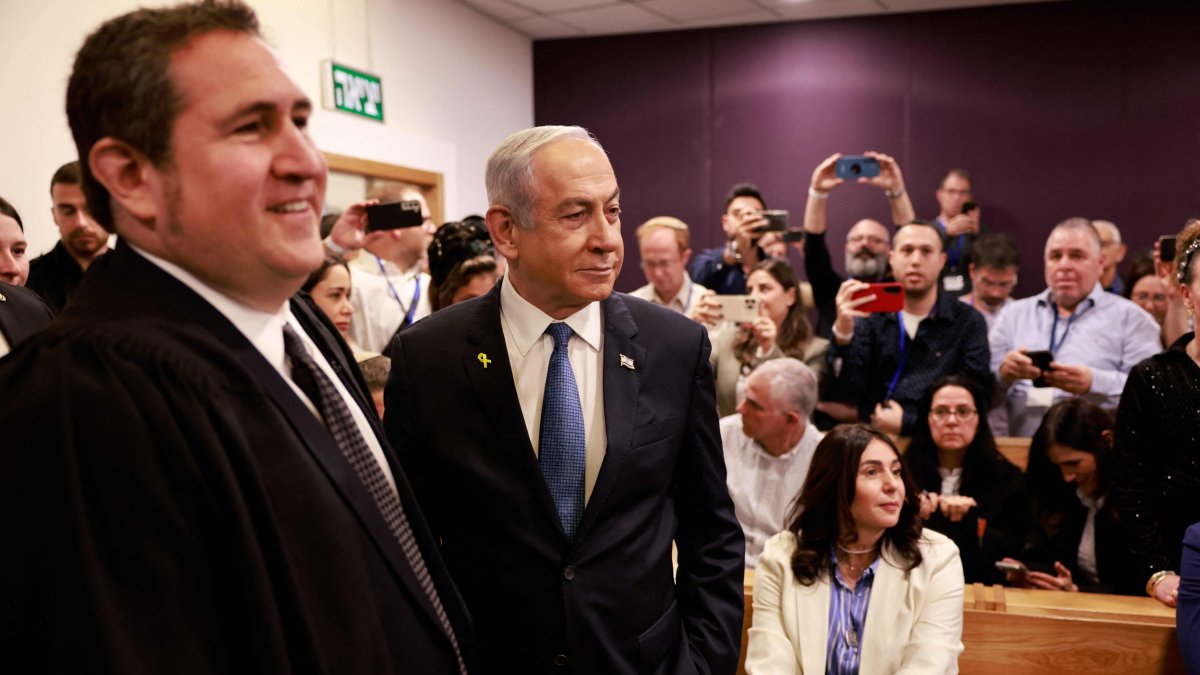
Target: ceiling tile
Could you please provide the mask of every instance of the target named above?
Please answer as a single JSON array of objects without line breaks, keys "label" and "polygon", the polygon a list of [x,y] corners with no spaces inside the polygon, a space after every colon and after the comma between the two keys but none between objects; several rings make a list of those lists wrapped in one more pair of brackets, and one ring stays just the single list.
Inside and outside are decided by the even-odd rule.
[{"label": "ceiling tile", "polygon": [[668,21],[633,4],[621,4],[607,7],[569,12],[561,12],[554,14],[555,18],[578,27],[589,35],[646,32],[679,27],[676,23]]},{"label": "ceiling tile", "polygon": [[747,0],[642,0],[638,6],[664,16],[670,19],[689,22],[724,17],[757,11],[763,11],[761,7]]},{"label": "ceiling tile", "polygon": [[787,20],[815,19],[832,18],[884,13],[879,4],[874,0],[818,0],[809,2],[773,5],[773,10],[778,12]]},{"label": "ceiling tile", "polygon": [[557,14],[563,12],[620,5],[625,4],[624,0],[511,0],[512,4],[528,8],[542,14]]},{"label": "ceiling tile", "polygon": [[548,17],[537,16],[514,21],[509,24],[519,32],[536,39],[541,38],[578,37],[585,35],[584,31],[576,27],[567,25]]},{"label": "ceiling tile", "polygon": [[682,28],[720,27],[727,26],[747,25],[780,22],[780,17],[777,13],[764,9],[757,9],[752,11],[703,19],[696,19],[688,21]]},{"label": "ceiling tile", "polygon": [[1030,4],[1034,2],[1043,2],[1048,0],[880,0],[890,11],[897,12],[936,10],[956,9],[961,8],[987,6],[1002,4]]},{"label": "ceiling tile", "polygon": [[465,4],[473,7],[491,18],[504,22],[530,17],[534,15],[532,11],[515,5],[505,0],[459,0]]}]

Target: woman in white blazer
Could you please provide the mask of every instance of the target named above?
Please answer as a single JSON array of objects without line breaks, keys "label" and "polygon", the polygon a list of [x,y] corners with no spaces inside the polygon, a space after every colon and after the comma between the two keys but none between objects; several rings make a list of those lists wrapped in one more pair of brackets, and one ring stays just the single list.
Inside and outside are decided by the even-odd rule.
[{"label": "woman in white blazer", "polygon": [[748,675],[822,673],[874,675],[958,673],[957,658],[962,651],[963,573],[957,547],[945,536],[921,528],[918,494],[893,442],[879,431],[861,424],[840,426],[829,432],[816,449],[805,484],[790,515],[788,529],[768,540],[757,567],[745,668]]}]

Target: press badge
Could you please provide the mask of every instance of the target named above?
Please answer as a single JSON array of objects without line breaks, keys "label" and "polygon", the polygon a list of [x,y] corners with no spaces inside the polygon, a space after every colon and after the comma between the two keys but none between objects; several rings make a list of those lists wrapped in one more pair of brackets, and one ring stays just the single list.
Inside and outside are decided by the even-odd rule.
[{"label": "press badge", "polygon": [[1051,387],[1031,387],[1027,394],[1026,407],[1033,408],[1048,408],[1053,405],[1055,388]]},{"label": "press badge", "polygon": [[943,290],[947,292],[959,292],[965,289],[965,279],[963,275],[959,274],[954,274],[952,275],[947,275],[942,278],[942,282]]}]

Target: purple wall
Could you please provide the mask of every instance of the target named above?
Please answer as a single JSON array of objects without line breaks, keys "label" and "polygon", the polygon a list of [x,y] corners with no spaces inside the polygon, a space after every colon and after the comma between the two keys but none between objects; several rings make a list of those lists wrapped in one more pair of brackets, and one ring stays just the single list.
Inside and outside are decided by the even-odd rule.
[{"label": "purple wall", "polygon": [[[1050,226],[1073,214],[1115,221],[1132,249],[1149,246],[1158,235],[1178,231],[1188,217],[1200,215],[1196,197],[1200,182],[1200,51],[1193,46],[1200,19],[1200,4],[1069,2],[534,43],[535,118],[538,124],[579,124],[592,130],[609,151],[622,191],[627,256],[617,289],[629,290],[644,283],[632,234],[637,224],[654,215],[676,215],[692,226],[695,249],[718,245],[724,194],[733,183],[747,180],[759,184],[772,208],[788,209],[799,227],[812,168],[827,155],[872,149],[893,154],[900,162],[919,217],[936,216],[935,188],[946,169],[958,165],[971,171],[986,226],[1018,237],[1024,270],[1017,294],[1026,295],[1042,290],[1041,253]],[[867,215],[888,222],[887,200],[873,187],[843,186],[830,201],[830,238],[838,250],[851,223]]]}]

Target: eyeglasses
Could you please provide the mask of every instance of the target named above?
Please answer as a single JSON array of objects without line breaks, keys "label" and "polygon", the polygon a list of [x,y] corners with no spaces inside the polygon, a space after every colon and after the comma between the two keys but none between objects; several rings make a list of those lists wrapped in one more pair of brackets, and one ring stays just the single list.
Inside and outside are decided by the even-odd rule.
[{"label": "eyeglasses", "polygon": [[930,416],[940,423],[947,421],[952,415],[961,421],[969,421],[975,418],[977,414],[977,410],[965,407],[961,407],[953,409],[944,407],[935,407],[930,412]]}]

